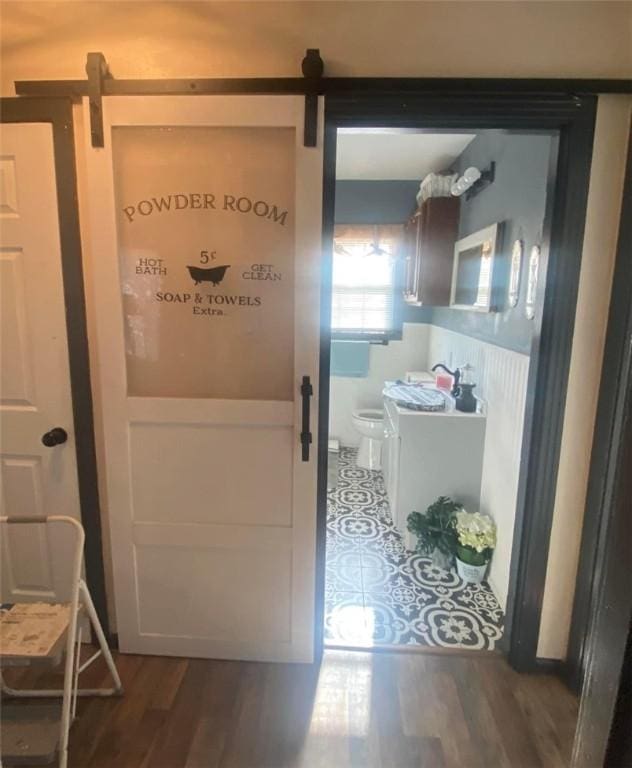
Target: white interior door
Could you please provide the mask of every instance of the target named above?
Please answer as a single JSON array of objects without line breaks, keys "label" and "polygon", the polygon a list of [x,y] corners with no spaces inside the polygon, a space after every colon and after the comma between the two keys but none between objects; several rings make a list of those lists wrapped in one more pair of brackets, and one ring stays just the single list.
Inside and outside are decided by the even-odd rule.
[{"label": "white interior door", "polygon": [[[16,517],[62,514],[80,518],[80,513],[73,422],[54,161],[52,126],[48,124],[3,124],[0,129],[0,514]],[[63,532],[47,533],[44,525],[2,527],[2,601],[7,602],[65,599],[69,583],[67,546],[73,542],[64,539]],[[42,441],[44,434],[57,427],[66,431],[68,440],[46,448]]]},{"label": "white interior door", "polygon": [[105,149],[91,148],[87,102],[85,106],[89,208],[107,471],[119,647],[125,652],[258,660],[311,661],[313,653],[314,581],[316,513],[316,453],[313,445],[309,461],[301,461],[301,379],[309,375],[314,389],[311,410],[314,431],[318,412],[318,377],[322,147],[303,147],[304,98],[296,97],[109,97],[104,100]]}]

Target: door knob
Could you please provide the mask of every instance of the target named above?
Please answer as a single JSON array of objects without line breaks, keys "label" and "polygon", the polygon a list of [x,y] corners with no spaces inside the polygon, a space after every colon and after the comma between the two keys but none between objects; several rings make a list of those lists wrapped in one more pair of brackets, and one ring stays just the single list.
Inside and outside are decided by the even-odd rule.
[{"label": "door knob", "polygon": [[53,447],[57,445],[65,443],[67,441],[68,435],[64,429],[60,427],[55,427],[43,435],[41,439],[45,447]]}]

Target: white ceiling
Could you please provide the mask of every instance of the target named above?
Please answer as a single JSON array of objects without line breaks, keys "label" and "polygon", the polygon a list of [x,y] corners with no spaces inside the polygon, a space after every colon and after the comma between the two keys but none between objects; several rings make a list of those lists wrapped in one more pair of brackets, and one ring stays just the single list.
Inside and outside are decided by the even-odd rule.
[{"label": "white ceiling", "polygon": [[337,155],[336,176],[338,180],[421,180],[429,173],[441,171],[452,164],[474,138],[476,134],[422,133],[389,131],[385,129],[339,129],[337,140]]}]

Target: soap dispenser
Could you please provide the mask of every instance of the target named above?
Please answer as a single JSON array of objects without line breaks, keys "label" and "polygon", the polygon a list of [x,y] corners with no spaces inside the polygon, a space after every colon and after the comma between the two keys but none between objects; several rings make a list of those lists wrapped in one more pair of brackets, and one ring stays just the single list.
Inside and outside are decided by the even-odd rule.
[{"label": "soap dispenser", "polygon": [[458,390],[455,394],[455,406],[457,410],[467,413],[474,413],[477,409],[477,400],[472,391],[476,385],[473,380],[473,366],[467,364],[460,369]]}]

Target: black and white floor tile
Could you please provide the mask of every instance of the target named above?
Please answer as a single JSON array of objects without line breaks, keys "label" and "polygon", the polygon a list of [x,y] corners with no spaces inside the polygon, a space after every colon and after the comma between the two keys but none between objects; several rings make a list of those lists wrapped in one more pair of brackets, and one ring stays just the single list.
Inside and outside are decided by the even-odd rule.
[{"label": "black and white floor tile", "polygon": [[325,598],[325,641],[331,645],[364,646],[405,644],[492,650],[502,635],[503,613],[488,583],[470,584],[460,580],[455,570],[446,571],[435,566],[431,560],[406,550],[402,537],[393,523],[381,473],[359,468],[355,465],[356,451],[350,448],[339,448],[337,484],[328,492],[326,593]]}]

